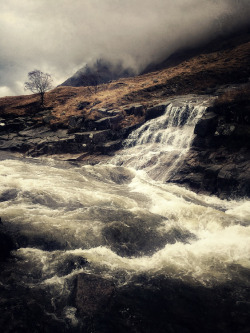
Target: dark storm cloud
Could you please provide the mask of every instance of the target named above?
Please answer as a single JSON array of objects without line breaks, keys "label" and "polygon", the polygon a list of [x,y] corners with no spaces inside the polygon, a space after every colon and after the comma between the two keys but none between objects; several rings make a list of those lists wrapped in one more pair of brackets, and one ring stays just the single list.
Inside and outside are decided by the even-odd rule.
[{"label": "dark storm cloud", "polygon": [[250,20],[250,0],[102,0],[0,0],[1,9],[0,16],[0,95],[23,94],[23,83],[26,78],[27,72],[35,68],[52,73],[57,84],[63,81],[86,63],[90,63],[101,57],[114,61],[123,60],[125,65],[140,70],[150,62],[162,59],[181,46],[194,45],[199,42],[234,29],[238,26]]}]

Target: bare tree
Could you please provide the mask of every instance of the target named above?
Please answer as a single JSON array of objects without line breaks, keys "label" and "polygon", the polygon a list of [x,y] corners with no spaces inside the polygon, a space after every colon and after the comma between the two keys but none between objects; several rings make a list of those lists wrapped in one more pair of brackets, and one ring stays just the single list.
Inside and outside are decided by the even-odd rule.
[{"label": "bare tree", "polygon": [[44,104],[44,96],[45,92],[51,89],[52,89],[52,81],[53,81],[50,74],[41,72],[40,70],[34,70],[28,73],[28,77],[29,81],[24,82],[24,89],[32,91],[34,93],[38,93],[40,94],[41,102],[42,107]]}]

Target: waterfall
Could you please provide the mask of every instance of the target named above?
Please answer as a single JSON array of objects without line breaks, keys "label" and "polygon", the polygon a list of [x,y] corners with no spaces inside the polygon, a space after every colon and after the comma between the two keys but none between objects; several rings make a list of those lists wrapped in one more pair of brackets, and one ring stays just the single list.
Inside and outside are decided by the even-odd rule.
[{"label": "waterfall", "polygon": [[[218,327],[222,327],[230,312],[236,323],[234,327],[248,327],[250,277],[250,200],[224,200],[195,193],[180,186],[162,181],[170,178],[179,167],[193,140],[194,126],[209,105],[209,101],[184,98],[170,101],[163,116],[149,121],[131,134],[124,143],[124,147],[109,164],[79,165],[47,159],[26,159],[5,155],[0,155],[0,232],[3,225],[16,240],[19,248],[12,252],[14,258],[3,265],[0,274],[1,310],[0,325],[5,332],[20,332],[20,327],[27,332],[138,332],[199,331],[213,323],[218,323],[217,313],[222,314]],[[187,312],[189,317],[183,323],[183,331],[176,326],[169,326],[168,320],[173,318],[174,324],[185,317]],[[162,330],[158,330],[158,323],[165,325]],[[221,331],[216,328],[205,332]],[[153,316],[160,314],[159,320]],[[185,330],[192,323],[192,328]]]},{"label": "waterfall", "polygon": [[111,162],[117,165],[122,165],[128,167],[132,167],[138,170],[144,169],[152,179],[164,181],[169,180],[180,167],[184,157],[189,149],[194,137],[194,127],[198,120],[204,113],[208,106],[207,101],[185,100],[173,100],[166,108],[164,115],[152,120],[150,120],[129,135],[129,136],[124,142],[124,149],[116,155]]}]

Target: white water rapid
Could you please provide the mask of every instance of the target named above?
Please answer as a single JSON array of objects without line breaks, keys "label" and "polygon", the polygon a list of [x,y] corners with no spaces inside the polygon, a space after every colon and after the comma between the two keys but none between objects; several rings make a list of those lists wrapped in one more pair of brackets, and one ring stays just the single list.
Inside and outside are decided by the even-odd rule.
[{"label": "white water rapid", "polygon": [[174,100],[167,105],[165,113],[162,116],[147,122],[139,128],[131,133],[128,138],[124,143],[124,149],[116,155],[112,161],[116,165],[121,165],[134,168],[138,170],[144,170],[152,179],[164,181],[169,180],[181,166],[184,156],[188,151],[194,137],[194,127],[198,120],[206,110],[209,103],[209,99],[205,100],[188,96]]},{"label": "white water rapid", "polygon": [[[173,279],[206,285],[225,283],[236,277],[249,283],[248,278],[242,272],[250,269],[250,201],[245,199],[228,201],[204,195],[198,195],[182,187],[162,182],[181,164],[182,158],[192,141],[194,125],[206,108],[203,103],[196,105],[184,102],[179,105],[169,104],[164,115],[148,122],[129,136],[125,143],[125,148],[110,164],[93,166],[87,165],[83,166],[49,160],[22,159],[5,156],[0,161],[0,214],[3,224],[16,235],[21,246],[14,254],[17,259],[10,270],[13,278],[11,283],[21,284],[32,290],[50,288],[54,299],[70,292],[70,281],[76,274],[83,272],[117,280],[118,285],[125,284],[137,275],[158,276],[163,275]],[[67,314],[75,310],[64,308]],[[1,280],[2,285],[8,282]],[[77,320],[72,316],[71,321]]]}]

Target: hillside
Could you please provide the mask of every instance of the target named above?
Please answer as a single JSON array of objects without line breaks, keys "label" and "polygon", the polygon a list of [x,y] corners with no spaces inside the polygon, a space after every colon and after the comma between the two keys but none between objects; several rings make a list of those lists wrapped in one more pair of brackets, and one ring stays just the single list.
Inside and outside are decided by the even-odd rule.
[{"label": "hillside", "polygon": [[[200,166],[204,161],[204,170],[217,162],[216,156],[208,157],[204,160],[202,152],[211,148],[208,144],[215,145],[211,154],[216,152],[220,146],[226,147],[223,151],[224,161],[227,155],[232,155],[231,169],[235,170],[234,150],[240,151],[245,149],[248,141],[249,122],[250,34],[244,34],[213,47],[211,52],[206,48],[201,53],[174,66],[134,77],[120,79],[106,84],[101,84],[95,87],[58,87],[45,94],[45,107],[41,109],[38,95],[7,97],[0,99],[0,150],[16,152],[31,156],[48,155],[66,159],[75,159],[94,163],[112,154],[122,146],[122,142],[132,130],[141,125],[148,119],[153,118],[161,114],[165,110],[164,102],[169,98],[181,95],[192,94],[215,96],[223,96],[226,101],[220,108],[213,111],[219,115],[213,118],[216,124],[209,135],[214,137],[215,132],[222,133],[216,140],[209,138],[198,142],[199,134],[194,142],[191,159],[193,164],[179,176],[174,177],[173,181],[184,183],[194,189],[215,192],[221,190],[221,184],[215,189],[205,185],[202,176],[190,178],[191,173],[203,170]],[[224,134],[221,124],[236,129],[229,140]],[[220,169],[219,167],[213,175],[215,184]],[[250,189],[244,187],[243,193],[250,195]],[[243,168],[244,172],[248,175],[248,163]],[[248,161],[248,156],[244,153],[243,164]],[[235,134],[237,138],[237,145],[227,144],[235,141]],[[237,117],[238,112],[244,113],[244,117]],[[241,187],[237,186],[237,193],[241,194]],[[226,194],[230,187],[224,185]],[[208,169],[209,178],[211,173]]]},{"label": "hillside", "polygon": [[98,59],[92,66],[87,65],[79,70],[71,77],[61,84],[60,86],[71,86],[75,87],[86,86],[91,86],[95,87],[101,84],[109,82],[120,78],[127,77],[135,75],[132,69],[128,68],[124,69],[121,63],[119,63],[114,65],[110,62],[106,60]]},{"label": "hillside", "polygon": [[[193,93],[214,93],[218,87],[222,85],[247,82],[250,75],[250,34],[244,36],[243,42],[238,45],[234,42],[233,47],[209,53],[207,51],[181,63],[176,66],[135,77],[129,78],[125,78],[106,84],[99,85],[97,92],[93,89],[86,87],[58,87],[46,94],[46,109],[51,111],[51,124],[66,125],[70,116],[83,114],[87,117],[92,117],[89,110],[102,108],[113,109],[118,109],[125,105],[138,102],[147,105],[164,100],[169,96]],[[7,97],[0,99],[0,111],[2,116],[10,114],[32,116],[39,120],[39,99],[37,95],[31,95],[27,96]],[[86,107],[82,110],[79,109],[79,103],[86,102]],[[239,43],[242,39],[243,38],[239,38]]]}]

